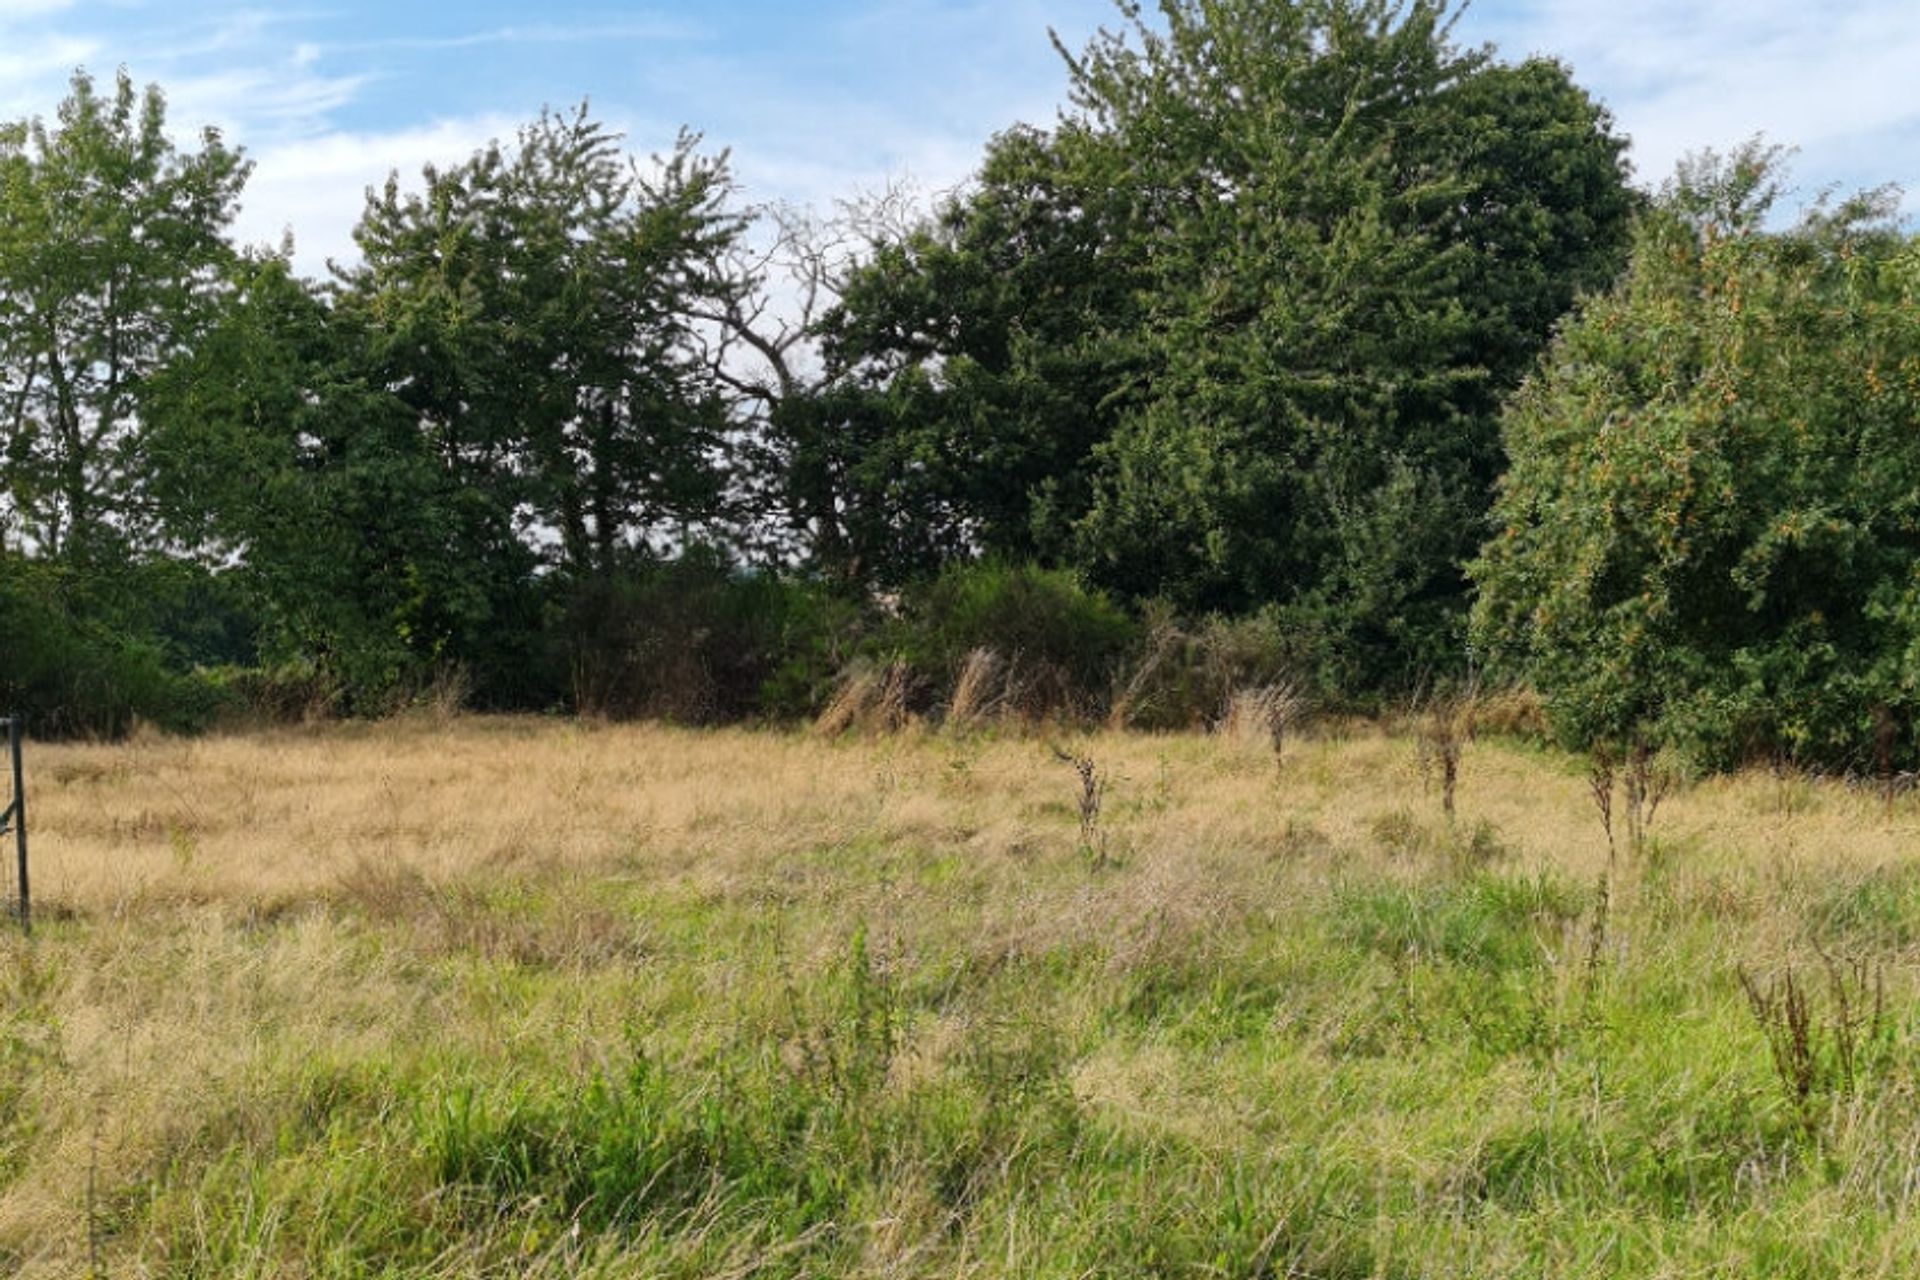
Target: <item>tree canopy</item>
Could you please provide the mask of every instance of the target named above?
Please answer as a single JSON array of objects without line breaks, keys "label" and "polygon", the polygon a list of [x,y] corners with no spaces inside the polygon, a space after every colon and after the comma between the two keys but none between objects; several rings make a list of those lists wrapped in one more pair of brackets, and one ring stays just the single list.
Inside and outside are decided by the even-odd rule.
[{"label": "tree canopy", "polygon": [[1277,603],[1337,636],[1344,663],[1369,680],[1445,660],[1465,592],[1458,565],[1472,552],[1500,459],[1496,412],[1574,298],[1613,279],[1638,202],[1612,122],[1557,63],[1507,64],[1451,43],[1447,5],[1346,0],[1166,0],[1152,19],[1129,5],[1127,27],[1072,55],[1073,108],[1053,130],[1015,129],[994,140],[976,189],[856,276],[827,332],[864,457],[845,476],[842,508],[914,511],[876,575],[910,575],[943,558],[983,551],[1069,563],[1133,597],[1166,597],[1187,608],[1241,610]]},{"label": "tree canopy", "polygon": [[1706,155],[1684,169],[1640,227],[1624,279],[1583,305],[1505,416],[1505,441],[1513,463],[1500,488],[1495,535],[1476,564],[1476,634],[1492,660],[1536,683],[1569,740],[1634,739],[1680,743],[1708,761],[1730,762],[1771,751],[1814,763],[1868,765],[1878,717],[1911,728],[1920,698],[1920,444],[1920,247],[1896,229],[1884,193],[1817,207],[1790,228],[1773,230],[1779,156],[1753,145],[1725,158]]},{"label": "tree canopy", "polygon": [[509,706],[558,697],[555,676],[540,673],[544,610],[604,587],[618,571],[722,525],[727,484],[724,412],[691,337],[693,304],[721,287],[710,264],[739,226],[724,209],[725,165],[699,156],[691,136],[648,166],[630,162],[616,137],[582,111],[544,115],[508,146],[495,143],[453,169],[427,169],[417,190],[395,178],[372,196],[356,234],[362,258],[324,290],[296,279],[281,258],[241,262],[217,324],[169,370],[157,405],[164,446],[156,489],[179,515],[181,533],[244,563],[261,593],[280,651],[320,658],[358,688],[378,693],[457,663]]},{"label": "tree canopy", "polygon": [[55,119],[0,124],[0,429],[0,545],[12,542],[56,559],[113,561],[157,537],[158,514],[145,497],[142,397],[152,375],[192,342],[216,306],[231,248],[226,238],[250,165],[212,129],[202,134],[198,151],[181,151],[167,130],[165,99],[156,87],[140,92],[123,70],[107,94],[81,72]]}]

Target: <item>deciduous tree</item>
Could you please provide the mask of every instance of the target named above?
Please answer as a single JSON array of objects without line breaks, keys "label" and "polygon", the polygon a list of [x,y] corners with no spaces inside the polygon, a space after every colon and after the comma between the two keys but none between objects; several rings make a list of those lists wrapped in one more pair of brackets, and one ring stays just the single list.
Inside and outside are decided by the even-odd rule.
[{"label": "deciduous tree", "polygon": [[726,421],[722,401],[692,337],[694,305],[725,286],[711,270],[716,254],[738,233],[739,220],[723,208],[729,190],[724,159],[703,158],[690,134],[650,166],[631,161],[616,136],[582,109],[568,115],[544,114],[509,146],[494,143],[454,169],[425,171],[423,189],[410,192],[395,179],[373,198],[355,235],[364,260],[344,275],[342,304],[379,336],[387,377],[445,463],[512,517],[517,535],[575,578],[611,573],[622,556],[683,541],[721,522]]},{"label": "deciduous tree", "polygon": [[897,554],[905,563],[984,550],[1068,561],[1134,596],[1165,596],[1188,608],[1239,610],[1274,603],[1327,634],[1348,679],[1373,685],[1447,659],[1466,597],[1460,563],[1473,552],[1500,460],[1496,410],[1581,290],[1605,287],[1621,265],[1636,200],[1610,119],[1554,62],[1504,63],[1453,42],[1443,0],[1163,0],[1154,16],[1123,3],[1124,27],[1069,58],[1074,105],[1053,130],[1018,129],[995,141],[978,184],[921,233],[882,255],[848,290],[829,345],[874,427],[865,480],[908,520]]},{"label": "deciduous tree", "polygon": [[40,556],[106,563],[152,541],[156,516],[140,482],[145,463],[142,396],[153,374],[196,340],[209,315],[233,252],[226,238],[250,165],[212,129],[200,135],[198,150],[181,150],[167,133],[165,100],[156,86],[140,92],[123,70],[107,93],[79,72],[55,118],[0,125],[0,430],[0,530]]},{"label": "deciduous tree", "polygon": [[1536,683],[1568,740],[1675,742],[1718,764],[1775,752],[1812,762],[1870,766],[1877,725],[1912,724],[1920,705],[1920,334],[1920,248],[1893,225],[1894,202],[1880,193],[1817,209],[1786,230],[1770,230],[1778,188],[1778,155],[1754,145],[1725,158],[1706,155],[1685,167],[1639,230],[1625,279],[1581,308],[1504,418],[1511,464],[1495,509],[1496,531],[1475,565],[1477,637],[1494,661]]}]

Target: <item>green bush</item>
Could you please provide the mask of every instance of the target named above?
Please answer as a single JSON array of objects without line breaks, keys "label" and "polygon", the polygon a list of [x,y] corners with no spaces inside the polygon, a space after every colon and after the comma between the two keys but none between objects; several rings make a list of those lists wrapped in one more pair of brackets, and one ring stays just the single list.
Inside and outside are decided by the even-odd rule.
[{"label": "green bush", "polygon": [[1143,639],[1130,656],[1114,692],[1113,719],[1127,727],[1151,730],[1180,730],[1208,726],[1225,714],[1236,691],[1282,686],[1319,699],[1330,695],[1315,682],[1314,640],[1311,634],[1289,625],[1279,609],[1271,607],[1249,617],[1211,616],[1196,624],[1184,621],[1165,603],[1153,603],[1143,610]]},{"label": "green bush", "polygon": [[215,667],[201,677],[218,694],[223,713],[230,719],[254,724],[283,725],[330,717],[342,709],[345,693],[339,681],[331,673],[310,663]]},{"label": "green bush", "polygon": [[1496,507],[1497,531],[1471,570],[1480,587],[1474,632],[1493,662],[1537,687],[1558,735],[1576,747],[1599,739],[1668,741],[1715,765],[1763,755],[1852,768],[1874,763],[1877,724],[1891,725],[1899,759],[1914,762],[1911,728],[1920,709],[1920,362],[1920,246],[1890,227],[1891,205],[1869,199],[1815,212],[1790,231],[1768,231],[1772,155],[1753,147],[1727,161],[1688,168],[1640,230],[1628,276],[1611,292],[1588,301],[1505,416],[1511,466]]},{"label": "green bush", "polygon": [[688,723],[714,723],[765,715],[780,717],[811,715],[824,700],[841,666],[854,652],[859,632],[859,610],[815,583],[736,569],[718,552],[696,547],[676,560],[637,565],[612,580],[587,582],[571,589],[547,625],[559,661],[569,672],[575,709],[589,714],[667,719]]},{"label": "green bush", "polygon": [[991,560],[954,566],[907,594],[902,614],[886,632],[881,642],[905,659],[921,680],[941,690],[950,689],[974,650],[991,650],[1009,665],[1019,711],[1036,718],[1063,712],[1080,714],[1104,703],[1122,660],[1141,634],[1136,622],[1104,593],[1087,587],[1072,572]]},{"label": "green bush", "polygon": [[98,598],[97,584],[89,584],[68,570],[11,556],[0,556],[0,714],[22,714],[36,736],[119,736],[143,720],[173,731],[203,728],[225,704],[219,687],[198,674],[174,669],[162,639],[132,629]]}]

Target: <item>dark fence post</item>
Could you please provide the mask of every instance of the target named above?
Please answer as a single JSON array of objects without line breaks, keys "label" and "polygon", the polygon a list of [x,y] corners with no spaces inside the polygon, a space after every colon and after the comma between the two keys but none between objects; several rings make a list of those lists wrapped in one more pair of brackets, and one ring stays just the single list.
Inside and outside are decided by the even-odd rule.
[{"label": "dark fence post", "polygon": [[10,829],[15,837],[17,888],[17,915],[23,931],[30,932],[31,925],[28,851],[26,821],[26,803],[22,756],[22,722],[18,715],[5,720],[7,745],[11,763],[12,794],[10,806],[0,817],[0,834]]}]

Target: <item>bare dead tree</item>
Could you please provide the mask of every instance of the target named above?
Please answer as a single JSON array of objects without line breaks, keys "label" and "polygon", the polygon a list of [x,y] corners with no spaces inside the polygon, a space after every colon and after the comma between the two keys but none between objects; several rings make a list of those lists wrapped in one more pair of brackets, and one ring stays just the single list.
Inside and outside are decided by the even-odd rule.
[{"label": "bare dead tree", "polygon": [[[883,246],[904,239],[918,223],[924,202],[913,187],[898,181],[875,193],[839,201],[829,214],[787,203],[772,203],[749,209],[750,230],[720,252],[710,266],[717,286],[706,301],[690,309],[698,327],[702,363],[724,394],[744,452],[766,463],[751,469],[763,477],[788,474],[783,412],[819,395],[835,376],[822,349],[821,327],[853,273]],[[794,529],[811,526],[813,537],[832,545],[839,532],[835,513],[825,501],[815,501],[811,510],[783,512]],[[791,496],[757,491],[744,496],[763,510],[790,504]]]}]

